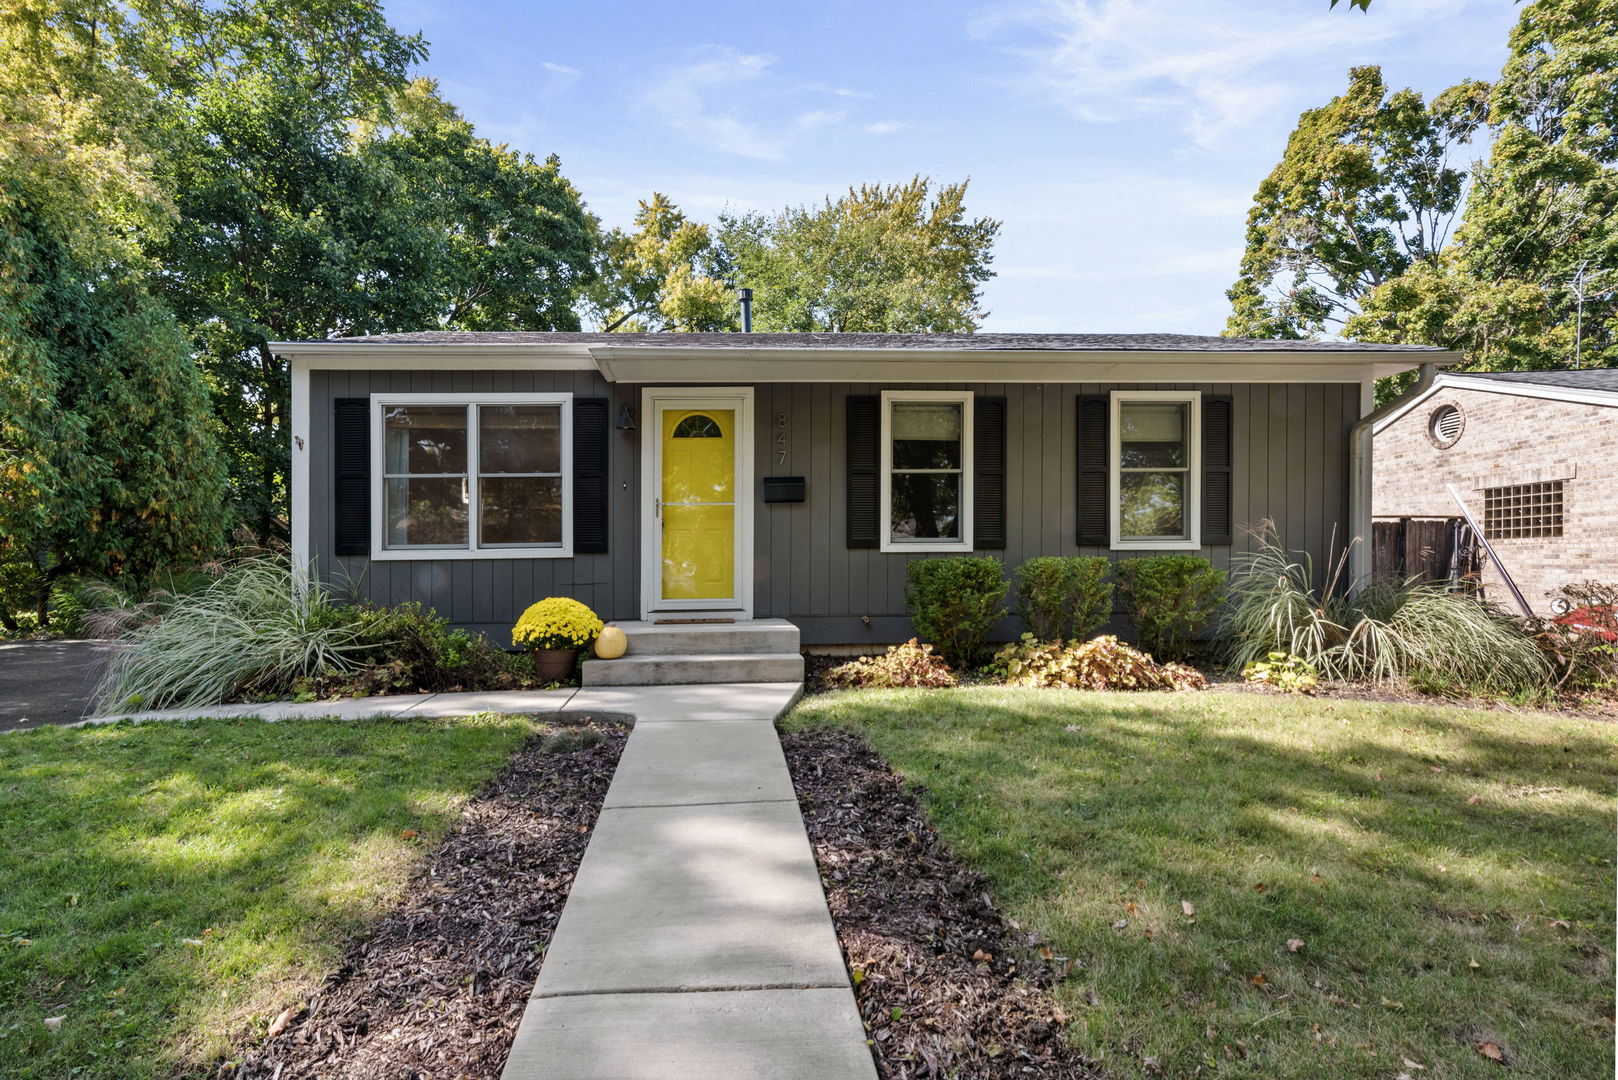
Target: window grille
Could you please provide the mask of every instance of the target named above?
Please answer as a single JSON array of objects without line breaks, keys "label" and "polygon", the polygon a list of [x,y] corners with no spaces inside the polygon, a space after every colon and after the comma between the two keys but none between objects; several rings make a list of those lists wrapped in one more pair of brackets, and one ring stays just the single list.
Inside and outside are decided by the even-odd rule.
[{"label": "window grille", "polygon": [[1564,507],[1564,481],[1555,481],[1513,485],[1484,489],[1484,531],[1491,540],[1527,538],[1556,537],[1563,535]]}]

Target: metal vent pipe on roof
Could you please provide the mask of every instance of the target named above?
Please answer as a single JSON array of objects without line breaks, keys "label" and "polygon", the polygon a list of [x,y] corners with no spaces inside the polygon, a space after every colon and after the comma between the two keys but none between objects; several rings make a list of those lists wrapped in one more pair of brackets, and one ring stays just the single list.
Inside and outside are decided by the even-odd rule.
[{"label": "metal vent pipe on roof", "polygon": [[743,287],[738,290],[742,314],[742,333],[752,333],[752,292],[750,288]]}]

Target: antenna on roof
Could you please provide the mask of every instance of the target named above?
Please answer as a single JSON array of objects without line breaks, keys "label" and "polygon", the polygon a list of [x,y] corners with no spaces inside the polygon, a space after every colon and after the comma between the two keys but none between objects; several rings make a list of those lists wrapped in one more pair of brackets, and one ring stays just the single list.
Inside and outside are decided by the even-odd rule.
[{"label": "antenna on roof", "polygon": [[738,290],[742,314],[742,333],[752,333],[752,289],[744,287]]},{"label": "antenna on roof", "polygon": [[1597,300],[1605,299],[1613,293],[1611,289],[1593,294],[1588,291],[1593,281],[1603,276],[1607,271],[1598,269],[1592,273],[1588,272],[1589,260],[1583,260],[1579,265],[1574,276],[1568,283],[1577,301],[1574,369],[1580,369],[1582,362],[1582,324],[1586,299]]}]

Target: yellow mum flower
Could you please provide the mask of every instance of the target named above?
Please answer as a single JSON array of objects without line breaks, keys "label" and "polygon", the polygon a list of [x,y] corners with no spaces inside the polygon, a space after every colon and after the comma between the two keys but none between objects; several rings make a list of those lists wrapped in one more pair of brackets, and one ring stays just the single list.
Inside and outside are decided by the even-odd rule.
[{"label": "yellow mum flower", "polygon": [[518,620],[512,631],[512,644],[527,649],[582,649],[595,640],[603,628],[603,622],[587,605],[566,597],[550,597],[531,605]]}]

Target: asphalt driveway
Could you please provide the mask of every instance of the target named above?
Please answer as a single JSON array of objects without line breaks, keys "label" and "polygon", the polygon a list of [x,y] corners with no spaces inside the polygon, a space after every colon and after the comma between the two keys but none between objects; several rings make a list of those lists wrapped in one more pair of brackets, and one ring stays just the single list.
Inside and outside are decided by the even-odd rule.
[{"label": "asphalt driveway", "polygon": [[108,660],[121,646],[107,641],[60,640],[8,642],[0,643],[0,731],[38,727],[47,724],[72,723],[87,715],[96,685]]}]

